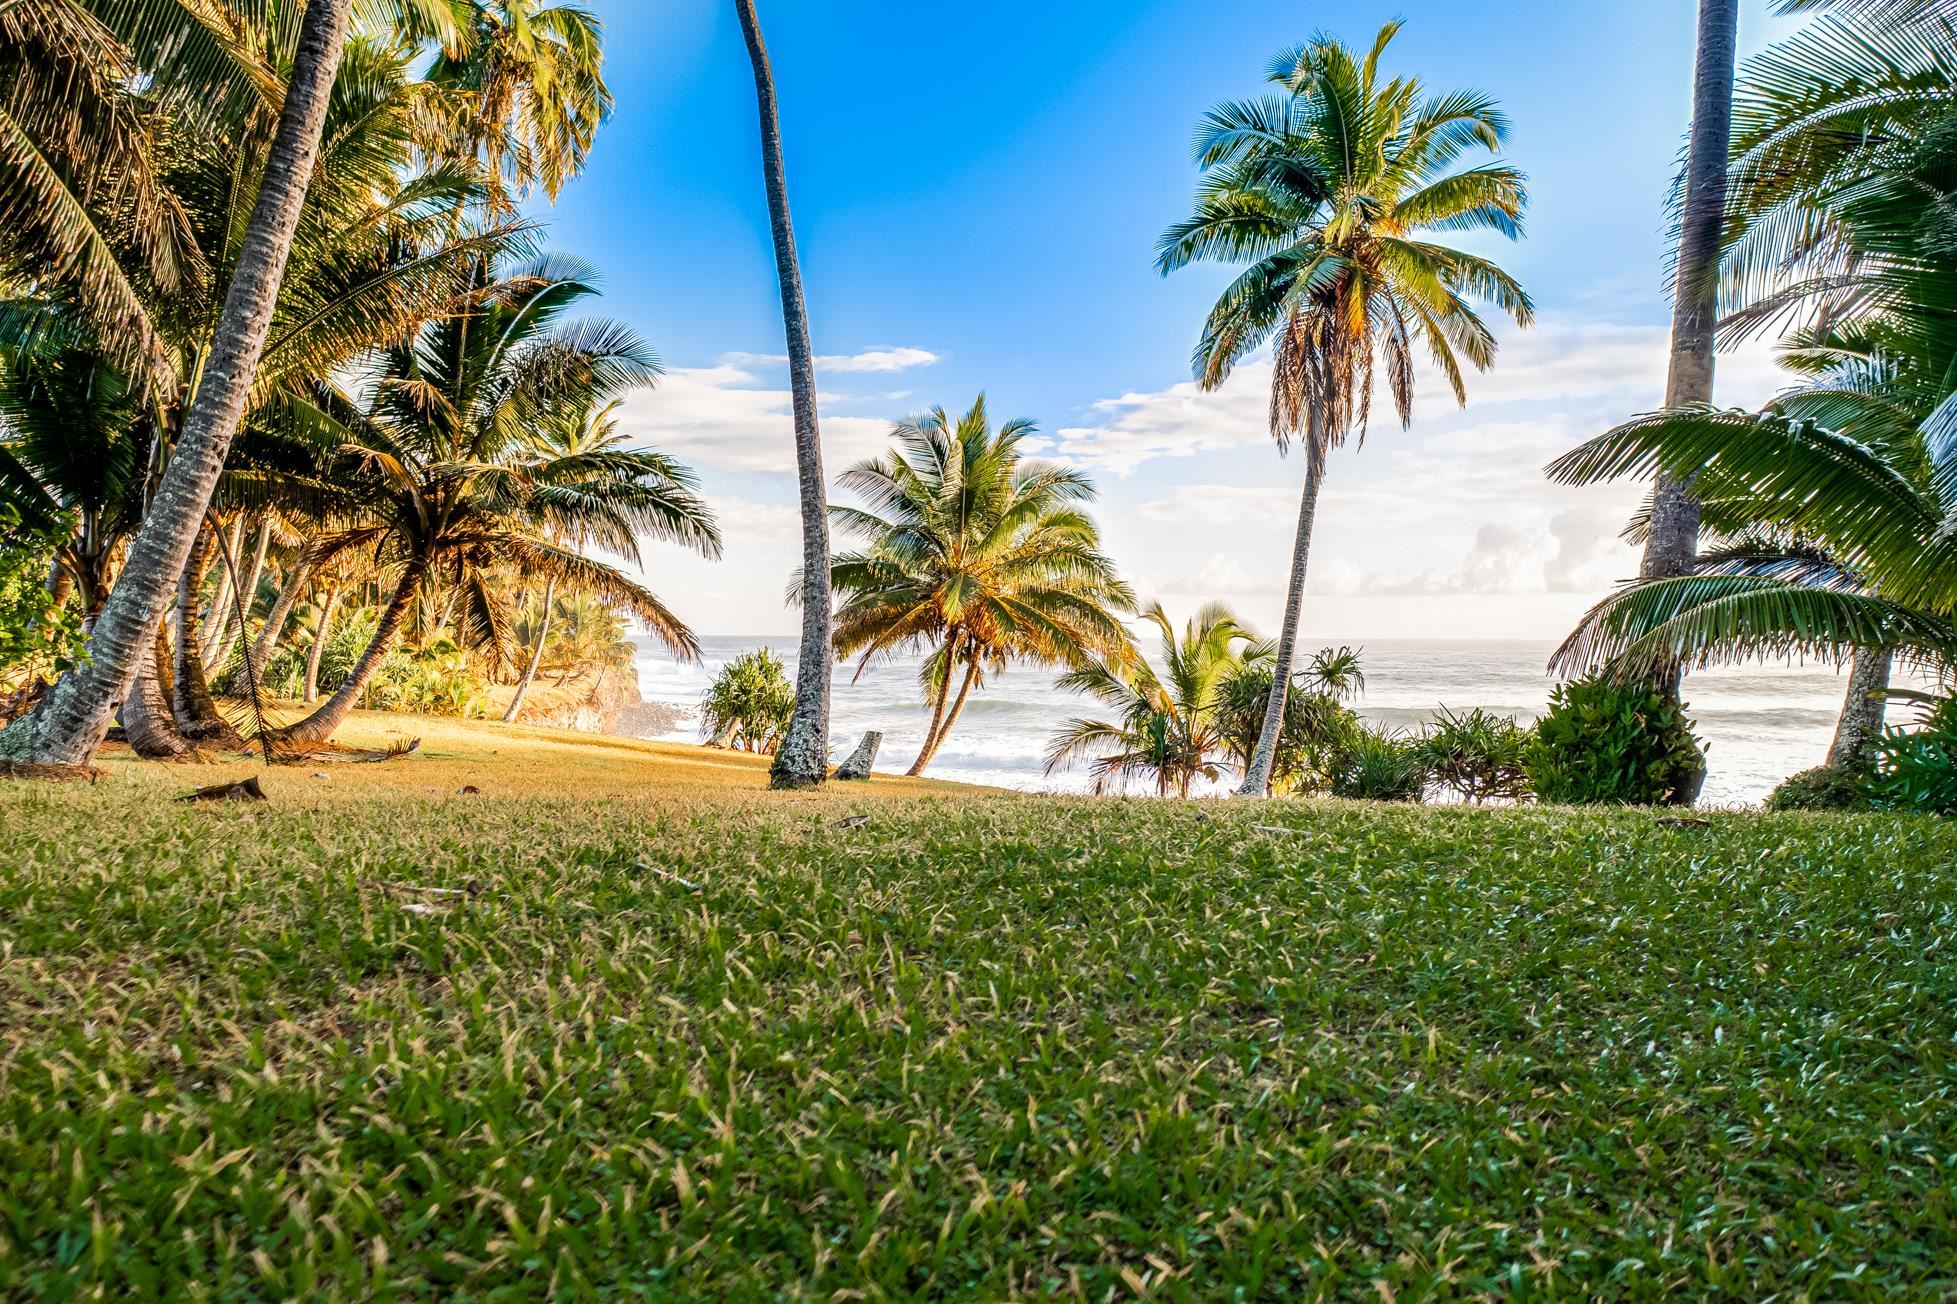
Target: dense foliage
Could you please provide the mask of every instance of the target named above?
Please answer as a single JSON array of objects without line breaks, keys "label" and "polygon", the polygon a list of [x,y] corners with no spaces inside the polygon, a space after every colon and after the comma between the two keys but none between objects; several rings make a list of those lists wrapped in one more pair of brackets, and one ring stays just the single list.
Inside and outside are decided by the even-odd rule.
[{"label": "dense foliage", "polygon": [[[51,531],[38,536],[22,530],[18,515],[0,503],[0,533],[7,541],[0,549],[0,694],[17,694],[59,671],[82,650],[79,614],[59,602],[47,586],[61,536]],[[6,714],[5,701],[0,699],[0,718]]]},{"label": "dense foliage", "polygon": [[719,671],[704,698],[702,709],[702,737],[716,745],[772,755],[786,731],[794,708],[794,691],[779,657],[767,648],[759,648],[733,659]]},{"label": "dense foliage", "polygon": [[1651,683],[1598,676],[1559,684],[1552,692],[1548,712],[1540,719],[1524,760],[1530,786],[1541,801],[1554,804],[1667,804],[1695,794],[1703,776],[1703,754],[1681,705]]},{"label": "dense foliage", "polygon": [[[1957,1253],[1948,1169],[1957,1127],[1944,1090],[1957,1023],[1957,951],[1937,944],[1957,906],[1957,826],[1908,816],[1712,816],[1710,829],[1664,830],[1644,812],[1235,803],[1208,806],[975,795],[892,801],[899,780],[784,803],[766,796],[764,764],[730,753],[713,765],[617,739],[577,741],[406,718],[381,727],[429,739],[416,759],[266,775],[272,802],[242,813],[171,805],[185,774],[120,762],[99,786],[0,788],[0,898],[12,951],[0,971],[0,1280],[21,1297],[517,1298],[539,1293],[705,1299],[1039,1295],[1247,1298],[1935,1298]],[[387,886],[456,888],[459,900]]]},{"label": "dense foliage", "polygon": [[1420,739],[1420,748],[1430,782],[1476,805],[1492,800],[1517,801],[1532,792],[1524,761],[1532,735],[1514,720],[1476,708],[1461,714],[1443,709]]},{"label": "dense foliage", "polygon": [[1424,797],[1428,778],[1427,758],[1419,736],[1361,726],[1349,732],[1336,753],[1329,791],[1337,797],[1390,802],[1418,802]]},{"label": "dense foliage", "polygon": [[1867,781],[1867,790],[1875,802],[1884,807],[1943,815],[1957,814],[1957,698],[1940,698],[1932,704],[1917,727],[1905,730],[1887,730],[1875,745],[1874,772]]}]

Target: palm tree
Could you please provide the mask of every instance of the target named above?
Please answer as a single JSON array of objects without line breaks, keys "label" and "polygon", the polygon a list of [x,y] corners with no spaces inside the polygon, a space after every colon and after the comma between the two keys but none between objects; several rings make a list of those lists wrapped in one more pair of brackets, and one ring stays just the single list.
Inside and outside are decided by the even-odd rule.
[{"label": "palm tree", "polygon": [[1197,778],[1214,782],[1223,774],[1228,747],[1218,709],[1220,688],[1242,666],[1244,651],[1257,640],[1222,604],[1208,604],[1190,619],[1179,637],[1159,601],[1142,613],[1142,619],[1159,633],[1161,670],[1137,656],[1094,657],[1061,679],[1062,687],[1090,694],[1118,713],[1112,720],[1074,719],[1049,742],[1045,769],[1048,774],[1089,758],[1095,794],[1104,794],[1140,777],[1152,777],[1156,795],[1188,797]]},{"label": "palm tree", "polygon": [[752,67],[756,90],[763,166],[782,306],[790,375],[803,542],[801,609],[802,625],[796,680],[796,709],[771,767],[771,784],[778,788],[816,787],[827,779],[830,700],[831,574],[814,358],[789,208],[775,87],[753,0],[734,0]]},{"label": "palm tree", "polygon": [[137,674],[139,658],[151,653],[172,589],[188,561],[232,439],[243,419],[257,363],[270,328],[287,255],[296,231],[344,41],[350,0],[309,0],[277,129],[227,293],[212,349],[171,458],[115,588],[98,619],[90,641],[88,662],[66,674],[27,720],[27,736],[19,749],[34,763],[69,766],[86,763],[106,733],[115,706]]},{"label": "palm tree", "polygon": [[317,540],[314,550],[320,564],[353,550],[381,551],[396,577],[372,640],[347,681],[308,718],[281,732],[290,743],[314,743],[329,738],[360,698],[401,631],[411,607],[442,579],[472,634],[499,649],[507,646],[504,606],[493,576],[505,573],[589,592],[631,612],[678,657],[698,656],[694,635],[653,593],[618,570],[554,540],[574,536],[638,563],[641,536],[674,541],[713,558],[720,550],[718,531],[688,472],[663,455],[608,446],[562,453],[535,445],[533,433],[551,421],[654,381],[658,362],[635,333],[607,321],[562,321],[565,311],[596,291],[590,270],[568,259],[544,259],[499,278],[488,261],[479,269],[480,291],[471,305],[430,322],[411,340],[389,351],[365,403],[322,388],[316,406],[320,441],[333,460],[313,489],[353,525]]},{"label": "palm tree", "polygon": [[1401,26],[1393,22],[1363,56],[1322,35],[1274,60],[1269,77],[1278,91],[1262,99],[1227,103],[1212,110],[1198,131],[1197,155],[1206,177],[1193,214],[1163,236],[1157,266],[1166,273],[1203,259],[1248,264],[1213,307],[1194,355],[1196,377],[1205,390],[1222,385],[1238,362],[1268,342],[1274,346],[1269,428],[1281,452],[1302,433],[1307,465],[1282,628],[1273,664],[1275,690],[1240,792],[1263,796],[1269,789],[1292,670],[1312,530],[1327,454],[1366,426],[1376,378],[1383,378],[1402,427],[1411,419],[1416,341],[1424,346],[1463,404],[1462,362],[1483,370],[1493,362],[1497,343],[1469,300],[1491,302],[1525,326],[1532,320],[1531,302],[1519,286],[1491,261],[1421,237],[1428,232],[1489,231],[1517,238],[1526,199],[1521,173],[1499,161],[1452,168],[1471,149],[1500,150],[1508,122],[1492,100],[1474,91],[1427,96],[1415,79],[1379,80],[1378,61]]},{"label": "palm tree", "polygon": [[[578,458],[594,464],[606,455],[626,452],[626,438],[617,431],[617,402],[598,407],[586,406],[569,407],[540,424],[531,434],[534,455],[562,463]],[[531,653],[502,718],[506,722],[516,721],[550,643],[558,590],[556,575],[547,576],[540,600]],[[636,454],[638,467],[658,466],[667,483],[691,496],[698,489],[691,471],[675,460],[649,449]],[[575,484],[553,493],[577,495],[584,487]],[[575,520],[570,526],[573,546],[582,543]],[[705,507],[696,503],[694,508],[704,514]]]},{"label": "palm tree", "polygon": [[602,77],[602,24],[591,11],[574,4],[551,4],[543,0],[466,0],[462,39],[436,52],[427,68],[423,145],[436,157],[475,164],[489,182],[488,207],[506,213],[534,187],[554,201],[568,180],[583,170],[599,126],[609,117],[614,103]]},{"label": "palm tree", "polygon": [[1953,189],[1952,96],[1957,90],[1943,17],[1895,15],[1904,6],[1871,2],[1872,21],[1854,26],[1826,17],[1750,61],[1737,87],[1722,275],[1727,339],[1791,321],[1781,360],[1808,379],[1757,414],[1688,408],[1637,418],[1554,463],[1551,474],[1577,484],[1614,475],[1633,463],[1691,481],[1716,539],[1684,574],[1637,583],[1597,604],[1558,654],[1560,665],[1663,666],[1797,653],[1849,660],[1850,684],[1830,761],[1853,762],[1881,724],[1881,690],[1895,656],[1934,663],[1949,659],[1954,593],[1937,572],[1955,479],[1944,413],[1951,409],[1949,361],[1957,355],[1957,285],[1945,254],[1957,225],[1948,215]]},{"label": "palm tree", "polygon": [[1016,420],[993,431],[982,396],[956,421],[942,408],[893,428],[896,450],[848,469],[839,480],[868,506],[830,508],[837,527],[866,539],[866,547],[836,556],[832,584],[840,596],[834,642],[839,659],[861,656],[858,675],[876,659],[929,644],[935,648],[923,670],[934,710],[911,775],[922,774],[953,728],[971,692],[985,674],[1018,659],[1042,665],[1071,664],[1095,649],[1118,653],[1127,639],[1114,613],[1134,610],[1134,596],[1101,548],[1098,527],[1078,506],[1096,493],[1091,480],[1076,471],[1025,458],[1020,446],[1036,427]]},{"label": "palm tree", "polygon": [[[1725,208],[1737,35],[1738,0],[1699,0],[1691,130],[1683,179],[1680,233],[1665,406],[1672,409],[1712,402],[1721,226]],[[1640,574],[1649,579],[1689,574],[1698,548],[1699,507],[1687,484],[1661,477],[1655,484]],[[1677,674],[1666,675],[1676,695]]]}]

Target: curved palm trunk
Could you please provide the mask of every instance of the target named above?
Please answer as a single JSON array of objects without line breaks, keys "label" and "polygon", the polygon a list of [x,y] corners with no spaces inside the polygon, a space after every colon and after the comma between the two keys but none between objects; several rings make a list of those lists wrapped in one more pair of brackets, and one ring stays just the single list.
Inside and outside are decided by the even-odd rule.
[{"label": "curved palm trunk", "polygon": [[[218,570],[217,584],[208,607],[204,609],[198,629],[200,646],[207,647],[222,635],[231,607],[232,583],[238,572],[237,530],[235,524],[214,526],[216,555],[225,562]],[[215,561],[206,558],[199,580],[200,585]]]},{"label": "curved palm trunk", "polygon": [[262,628],[247,653],[253,682],[262,680],[264,668],[281,635],[299,598],[309,585],[312,569],[310,559],[302,554],[292,570]]},{"label": "curved palm trunk", "polygon": [[[1700,0],[1691,133],[1689,142],[1665,405],[1669,408],[1712,402],[1714,392],[1715,340],[1720,235],[1727,190],[1739,0]],[[1671,578],[1692,573],[1697,555],[1701,509],[1689,485],[1661,476],[1656,480],[1647,542],[1639,571],[1643,579]],[[1659,671],[1674,700],[1679,696],[1683,667],[1675,663]],[[1703,782],[1703,763],[1697,780],[1681,786],[1677,804],[1692,805]]]},{"label": "curved palm trunk", "polygon": [[212,657],[207,663],[207,671],[216,672],[226,666],[241,637],[248,634],[247,626],[269,550],[273,523],[268,519],[261,523],[251,565],[244,575],[236,593],[236,601],[227,601],[219,615],[224,633]]},{"label": "curved palm trunk", "polygon": [[169,659],[169,643],[166,632],[160,625],[151,654],[141,659],[130,690],[121,707],[120,718],[128,743],[141,758],[160,760],[178,760],[193,756],[194,749],[178,730],[170,706],[165,683],[165,673]]},{"label": "curved palm trunk", "polygon": [[919,775],[937,750],[937,739],[942,727],[950,695],[952,674],[959,631],[954,629],[948,636],[942,652],[943,665],[940,681],[935,695],[932,714],[922,741],[918,757],[907,774],[913,776]]},{"label": "curved palm trunk", "polygon": [[1280,741],[1295,656],[1315,513],[1325,469],[1316,410],[1311,414],[1307,448],[1307,471],[1302,493],[1284,615],[1273,667],[1273,681],[1257,743],[1238,791],[1239,796],[1264,797],[1270,793],[1277,746]]},{"label": "curved palm trunk", "polygon": [[[907,773],[913,777],[921,775],[928,764],[933,760],[958,719],[973,687],[978,671],[978,661],[974,655],[966,664],[966,671],[958,694],[948,713],[944,717],[941,725],[933,732],[920,756]],[[950,679],[949,666],[946,675],[947,687]]]},{"label": "curved palm trunk", "polygon": [[795,444],[803,532],[802,627],[794,713],[771,769],[771,786],[782,788],[817,786],[827,778],[831,675],[831,584],[825,477],[823,473],[812,346],[787,196],[775,87],[753,0],[734,0],[751,62],[756,88],[764,174],[782,304],[793,402]]},{"label": "curved palm trunk", "polygon": [[428,571],[426,561],[417,559],[408,565],[393,596],[383,612],[373,637],[348,679],[325,703],[303,720],[278,732],[279,739],[285,743],[308,744],[326,742],[344,721],[366,690],[397,638]]},{"label": "curved palm trunk", "polygon": [[536,676],[549,638],[556,578],[547,579],[542,605],[542,616],[535,645],[525,670],[517,685],[511,701],[502,718],[504,722],[515,722],[520,714],[526,695]]},{"label": "curved palm trunk", "polygon": [[1854,769],[1868,764],[1870,750],[1883,725],[1886,704],[1884,695],[1889,686],[1894,656],[1893,648],[1858,650],[1852,658],[1847,692],[1827,760],[1829,766]]},{"label": "curved palm trunk", "polygon": [[271,323],[280,286],[317,154],[330,94],[343,49],[351,0],[308,0],[277,129],[225,297],[205,371],[145,521],[132,542],[126,564],[91,638],[88,662],[65,675],[25,723],[25,738],[4,748],[40,765],[84,765],[104,739],[114,709],[134,678],[170,603],[171,587],[183,573],[234,436],[244,417],[251,384]]},{"label": "curved palm trunk", "polygon": [[215,533],[207,526],[200,534],[199,544],[178,583],[176,614],[177,635],[169,700],[179,732],[192,743],[229,747],[243,746],[243,738],[222,715],[209,688],[201,646],[196,597],[206,577],[216,548]]},{"label": "curved palm trunk", "polygon": [[322,608],[318,626],[307,656],[304,687],[304,701],[309,704],[317,701],[318,675],[324,651],[329,639],[332,621],[342,596],[342,589],[336,585],[330,588],[325,602]]}]

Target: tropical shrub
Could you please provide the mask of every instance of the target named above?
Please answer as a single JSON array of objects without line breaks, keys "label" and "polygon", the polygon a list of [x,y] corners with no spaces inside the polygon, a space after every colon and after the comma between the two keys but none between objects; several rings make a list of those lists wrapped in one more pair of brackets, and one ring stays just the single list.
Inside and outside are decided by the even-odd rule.
[{"label": "tropical shrub", "polygon": [[1400,732],[1386,732],[1361,725],[1348,735],[1331,780],[1330,790],[1334,796],[1368,800],[1416,802],[1423,798],[1428,776],[1422,739]]},{"label": "tropical shrub", "polygon": [[[1293,690],[1286,697],[1283,726],[1272,770],[1272,790],[1275,795],[1315,795],[1327,791],[1353,733],[1359,726],[1356,714],[1330,691],[1317,686],[1311,673],[1294,678]],[[1218,731],[1234,764],[1240,770],[1247,767],[1259,738],[1273,680],[1269,665],[1254,661],[1232,672],[1221,681],[1213,699]]]},{"label": "tropical shrub", "polygon": [[1662,804],[1691,800],[1704,776],[1704,756],[1682,706],[1651,684],[1601,676],[1565,682],[1552,690],[1549,712],[1541,719],[1524,755],[1528,783],[1541,801],[1556,804]]},{"label": "tropical shrub", "polygon": [[1821,766],[1795,774],[1776,787],[1764,803],[1764,809],[1771,812],[1802,811],[1845,811],[1870,809],[1872,801],[1868,786],[1871,775],[1867,770],[1836,766]]},{"label": "tropical shrub", "polygon": [[1943,815],[1957,813],[1957,698],[1936,699],[1915,729],[1885,731],[1875,745],[1874,771],[1867,782],[1867,789],[1874,802],[1882,807]]},{"label": "tropical shrub", "polygon": [[1479,707],[1460,715],[1443,708],[1420,743],[1431,782],[1477,805],[1492,799],[1519,801],[1531,792],[1524,761],[1531,735],[1512,718],[1495,715]]},{"label": "tropical shrub", "polygon": [[65,669],[80,653],[83,644],[78,613],[54,600],[46,586],[56,547],[52,537],[20,535],[18,517],[0,505],[0,533],[10,537],[7,546],[0,549],[0,692],[15,693]]},{"label": "tropical shrub", "polygon": [[469,718],[483,715],[486,705],[486,683],[469,652],[445,637],[418,648],[393,650],[384,658],[367,694],[368,701],[382,709],[411,713]]},{"label": "tropical shrub", "polygon": [[787,677],[781,659],[768,649],[762,647],[738,657],[722,668],[706,695],[702,713],[702,736],[713,745],[772,755],[785,735],[794,707],[794,690]]}]

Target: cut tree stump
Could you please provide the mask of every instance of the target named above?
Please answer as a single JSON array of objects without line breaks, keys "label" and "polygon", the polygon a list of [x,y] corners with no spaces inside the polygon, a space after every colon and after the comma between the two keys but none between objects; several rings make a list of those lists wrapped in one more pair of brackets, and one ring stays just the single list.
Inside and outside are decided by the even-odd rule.
[{"label": "cut tree stump", "polygon": [[870,778],[873,765],[881,744],[883,736],[881,731],[866,731],[856,748],[837,770],[835,777],[839,780],[866,780]]}]

